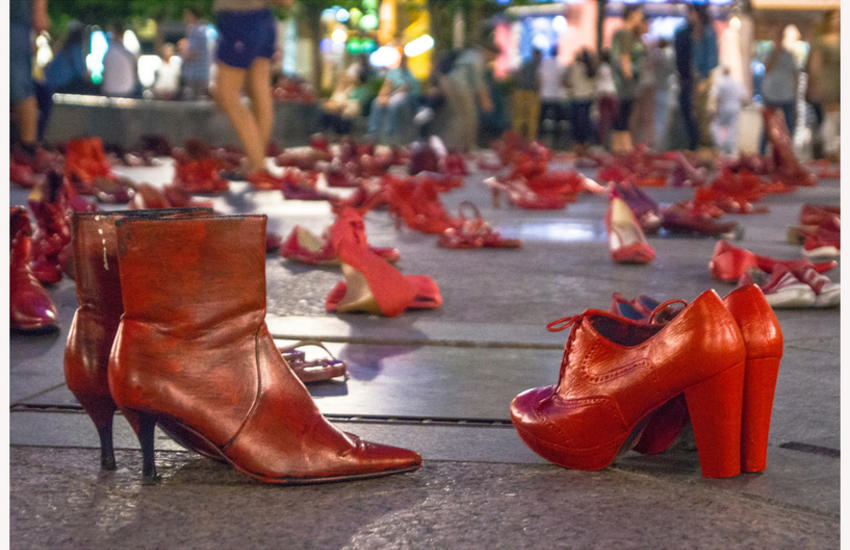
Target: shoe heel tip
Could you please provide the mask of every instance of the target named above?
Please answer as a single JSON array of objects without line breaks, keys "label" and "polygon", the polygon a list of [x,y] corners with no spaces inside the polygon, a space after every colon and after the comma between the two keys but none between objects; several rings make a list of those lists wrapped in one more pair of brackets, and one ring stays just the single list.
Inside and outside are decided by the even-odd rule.
[{"label": "shoe heel tip", "polygon": [[152,475],[147,475],[143,476],[141,481],[142,485],[147,486],[156,485],[162,478],[157,474]]}]

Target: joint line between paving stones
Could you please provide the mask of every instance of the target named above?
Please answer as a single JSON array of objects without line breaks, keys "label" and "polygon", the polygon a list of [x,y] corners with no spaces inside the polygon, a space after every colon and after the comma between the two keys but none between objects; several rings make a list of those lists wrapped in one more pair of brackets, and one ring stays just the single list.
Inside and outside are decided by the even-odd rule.
[{"label": "joint line between paving stones", "polygon": [[470,348],[531,349],[562,350],[564,345],[514,342],[479,342],[464,340],[426,340],[384,339],[378,340],[370,338],[361,338],[326,336],[273,334],[273,339],[284,340],[316,340],[328,343],[342,343],[364,345],[395,346],[424,346]]},{"label": "joint line between paving stones", "polygon": [[33,399],[45,394],[56,390],[66,385],[64,382],[54,386],[41,391],[34,394],[18,400],[10,404],[10,407],[14,407],[22,404],[29,400]]}]

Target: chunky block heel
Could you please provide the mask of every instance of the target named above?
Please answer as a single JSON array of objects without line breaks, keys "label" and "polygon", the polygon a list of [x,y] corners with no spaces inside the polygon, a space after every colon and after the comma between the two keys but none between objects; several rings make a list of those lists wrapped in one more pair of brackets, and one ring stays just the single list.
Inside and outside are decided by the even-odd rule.
[{"label": "chunky block heel", "polygon": [[746,472],[762,472],[766,467],[767,447],[774,394],[781,358],[777,357],[751,358],[747,362],[745,379],[741,433],[741,471]]},{"label": "chunky block heel", "polygon": [[741,471],[741,424],[745,370],[745,362],[741,363],[685,390],[685,396],[693,426],[703,477],[722,478],[738,475]]}]

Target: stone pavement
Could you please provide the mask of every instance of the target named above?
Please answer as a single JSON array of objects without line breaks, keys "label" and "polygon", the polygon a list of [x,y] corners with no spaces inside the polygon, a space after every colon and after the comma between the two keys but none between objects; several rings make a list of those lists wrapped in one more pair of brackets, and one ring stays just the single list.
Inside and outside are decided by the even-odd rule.
[{"label": "stone pavement", "polygon": [[[149,488],[139,485],[140,451],[127,422],[116,420],[117,472],[99,471],[96,432],[64,384],[61,355],[76,302],[73,282],[66,279],[50,291],[60,311],[61,332],[41,335],[10,335],[11,541],[12,548],[91,548],[129,545],[140,548],[597,548],[838,547],[839,538],[839,309],[778,311],[785,338],[785,351],[776,392],[767,471],[724,480],[702,479],[692,442],[686,438],[669,453],[650,457],[628,452],[603,472],[570,471],[545,462],[524,446],[509,423],[510,398],[526,388],[556,382],[566,333],[547,333],[545,323],[592,307],[607,309],[612,292],[692,299],[709,287],[724,295],[735,287],[712,280],[707,268],[715,240],[664,236],[649,238],[658,255],[648,266],[620,266],[609,260],[604,220],[605,198],[583,195],[563,212],[492,208],[481,175],[471,175],[465,187],[442,196],[450,212],[464,199],[477,203],[486,219],[506,236],[524,238],[523,249],[458,251],[437,248],[436,237],[396,229],[385,211],[365,216],[370,244],[400,248],[402,272],[430,274],[440,286],[445,304],[436,311],[408,312],[395,319],[324,313],[324,296],[342,276],[338,269],[307,269],[270,254],[267,260],[268,321],[272,334],[283,343],[306,338],[321,339],[349,365],[351,379],[309,386],[321,410],[342,428],[370,439],[412,448],[424,455],[424,467],[418,472],[365,481],[305,487],[266,487],[225,467],[184,451],[160,433],[157,442],[161,484]],[[746,229],[740,245],[765,255],[796,258],[799,249],[785,243],[785,226],[795,224],[802,202],[839,204],[839,182],[835,179],[792,194],[767,197],[768,215],[734,216]],[[333,219],[326,204],[283,200],[277,192],[253,192],[236,183],[229,193],[213,200],[221,212],[259,212],[269,214],[269,228],[284,235],[297,223],[319,232]],[[171,179],[169,164],[153,168],[120,170],[135,180],[163,183]],[[690,189],[647,189],[662,204],[692,196]],[[12,189],[11,204],[24,204],[25,192]],[[838,268],[828,274],[835,280],[841,276]]]}]

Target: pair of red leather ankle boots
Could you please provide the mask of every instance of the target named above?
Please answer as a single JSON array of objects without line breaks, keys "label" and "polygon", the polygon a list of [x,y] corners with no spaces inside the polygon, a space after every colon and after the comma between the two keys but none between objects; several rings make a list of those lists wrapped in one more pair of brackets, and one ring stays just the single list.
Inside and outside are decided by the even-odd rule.
[{"label": "pair of red leather ankle boots", "polygon": [[73,244],[79,305],[69,335],[65,356],[66,383],[95,423],[101,439],[101,464],[104,469],[115,469],[112,441],[112,419],[119,408],[137,433],[143,453],[143,482],[155,481],[154,429],[157,424],[184,446],[228,463],[244,474],[269,483],[311,483],[377,476],[417,469],[422,462],[418,454],[408,450],[367,442],[335,428],[322,416],[305,387],[280,354],[265,324],[265,216],[218,216],[203,208],[74,215]]},{"label": "pair of red leather ankle boots", "polygon": [[571,327],[557,385],[530,389],[517,396],[511,404],[512,421],[524,442],[541,457],[568,468],[598,470],[607,467],[619,453],[636,443],[639,451],[652,454],[668,449],[690,416],[704,477],[731,477],[743,472],[758,472],[765,469],[769,427],[776,380],[784,346],[780,325],[758,286],[752,285],[735,290],[722,300],[713,290],[706,291],[668,322],[645,324],[595,309],[549,324],[553,332]]}]

